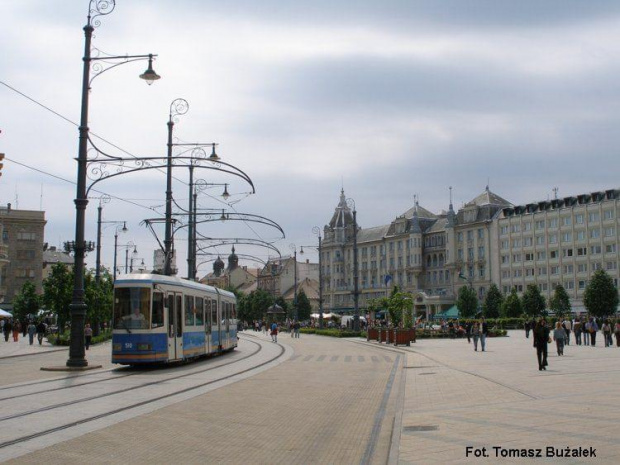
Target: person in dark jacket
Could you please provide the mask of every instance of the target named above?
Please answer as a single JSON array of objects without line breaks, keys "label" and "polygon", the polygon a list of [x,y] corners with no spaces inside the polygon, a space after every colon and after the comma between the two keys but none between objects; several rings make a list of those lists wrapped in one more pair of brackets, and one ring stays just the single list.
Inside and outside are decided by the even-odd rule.
[{"label": "person in dark jacket", "polygon": [[534,345],[536,349],[539,368],[539,371],[545,370],[548,365],[547,359],[548,349],[548,344],[550,337],[550,330],[546,323],[546,321],[544,318],[540,318],[534,329]]}]

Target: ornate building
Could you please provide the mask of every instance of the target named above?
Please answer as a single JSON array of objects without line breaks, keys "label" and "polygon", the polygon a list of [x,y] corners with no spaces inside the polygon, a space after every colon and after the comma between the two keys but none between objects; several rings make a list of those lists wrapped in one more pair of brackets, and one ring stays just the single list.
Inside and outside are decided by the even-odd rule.
[{"label": "ornate building", "polygon": [[448,211],[434,214],[424,208],[415,199],[413,207],[395,218],[390,224],[363,229],[355,224],[343,190],[331,220],[324,228],[324,239],[321,251],[325,311],[348,312],[353,311],[354,267],[354,234],[357,243],[358,265],[359,305],[363,311],[369,299],[386,296],[394,285],[414,295],[416,313],[429,316],[454,305],[460,286],[468,285],[475,289],[479,299],[483,300],[490,285],[494,283],[505,293],[515,287],[520,294],[530,282],[538,284],[545,298],[552,295],[555,285],[563,284],[571,298],[574,311],[583,311],[582,296],[590,274],[597,269],[605,268],[618,285],[618,226],[620,189],[516,206],[487,189],[455,212],[451,200]]}]

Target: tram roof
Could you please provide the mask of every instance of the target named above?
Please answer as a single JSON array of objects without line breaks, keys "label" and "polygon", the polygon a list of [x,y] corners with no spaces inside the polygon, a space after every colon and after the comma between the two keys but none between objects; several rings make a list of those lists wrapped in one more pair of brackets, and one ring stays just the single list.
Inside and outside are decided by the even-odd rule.
[{"label": "tram roof", "polygon": [[144,273],[130,273],[117,278],[115,282],[115,286],[121,284],[121,285],[141,283],[164,284],[171,285],[175,285],[198,290],[207,290],[221,294],[230,297],[236,297],[232,292],[218,288],[209,285],[203,284],[174,276],[170,276],[158,274]]}]

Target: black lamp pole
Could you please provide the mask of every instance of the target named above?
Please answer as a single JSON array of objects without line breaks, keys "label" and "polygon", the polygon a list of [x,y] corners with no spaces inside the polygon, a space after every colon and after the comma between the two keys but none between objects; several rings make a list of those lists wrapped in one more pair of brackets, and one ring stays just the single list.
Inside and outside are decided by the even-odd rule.
[{"label": "black lamp pole", "polygon": [[294,320],[297,321],[298,319],[298,312],[297,289],[297,250],[295,244],[290,244],[290,249],[294,252],[293,256],[294,260],[294,295],[293,299],[294,313]]},{"label": "black lamp pole", "polygon": [[354,302],[354,316],[353,325],[354,331],[360,331],[359,297],[358,278],[358,259],[357,236],[357,229],[356,212],[355,201],[352,199],[347,199],[347,203],[352,205],[353,223],[353,274],[354,288],[353,292]]},{"label": "black lamp pole", "polygon": [[94,28],[93,24],[98,26],[98,20],[93,21],[96,17],[109,14],[115,9],[115,0],[90,0],[86,26],[83,28],[85,35],[80,119],[77,180],[76,197],[74,201],[76,208],[76,216],[74,254],[74,284],[72,301],[70,305],[71,323],[71,334],[68,360],[65,366],[73,368],[82,368],[88,366],[88,362],[85,357],[84,334],[84,326],[87,306],[85,302],[84,287],[84,260],[86,248],[85,237],[85,214],[88,201],[86,193],[87,168],[88,160],[88,121],[91,62],[97,60],[121,60],[125,63],[137,59],[149,58],[149,68],[140,77],[150,83],[160,78],[151,68],[153,55],[116,57],[112,56],[91,58],[91,45]]},{"label": "black lamp pole", "polygon": [[319,227],[315,226],[312,231],[318,236],[318,243],[319,265],[319,328],[322,329],[323,327],[323,288],[322,265],[322,261],[321,252],[322,242],[321,231]]}]

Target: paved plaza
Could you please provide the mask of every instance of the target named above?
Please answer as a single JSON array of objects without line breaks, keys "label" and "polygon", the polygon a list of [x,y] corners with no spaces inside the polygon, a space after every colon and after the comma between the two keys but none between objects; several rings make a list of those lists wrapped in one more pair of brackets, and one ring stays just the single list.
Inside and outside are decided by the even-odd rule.
[{"label": "paved plaza", "polygon": [[[8,462],[17,464],[42,463],[162,463],[303,464],[518,463],[529,460],[552,463],[617,463],[620,459],[620,348],[568,345],[563,357],[556,356],[551,343],[548,371],[539,373],[532,343],[521,331],[511,331],[508,338],[488,339],[486,352],[475,352],[466,339],[421,340],[409,347],[397,347],[371,342],[304,335],[295,340],[285,333],[278,340],[288,350],[286,359],[275,367],[216,390],[21,456]],[[38,371],[39,364],[63,364],[68,353],[48,347],[30,347],[25,344],[0,341],[0,383],[4,386],[44,377],[59,377],[58,373]],[[109,344],[92,347],[88,359],[109,369]],[[242,339],[269,339],[261,333],[247,332]],[[47,352],[34,356],[19,356],[28,351]],[[552,450],[554,455],[570,453],[570,457],[550,457]],[[531,453],[535,458],[520,458]]]}]

